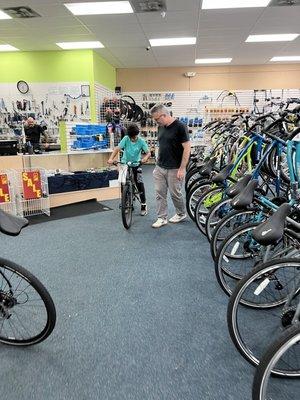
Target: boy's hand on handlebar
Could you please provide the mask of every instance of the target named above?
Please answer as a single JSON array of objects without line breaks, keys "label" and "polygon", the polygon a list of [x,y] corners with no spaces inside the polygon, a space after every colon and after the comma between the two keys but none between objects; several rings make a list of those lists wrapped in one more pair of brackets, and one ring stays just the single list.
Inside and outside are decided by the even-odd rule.
[{"label": "boy's hand on handlebar", "polygon": [[108,159],[107,162],[107,164],[111,165],[114,164],[114,160]]}]

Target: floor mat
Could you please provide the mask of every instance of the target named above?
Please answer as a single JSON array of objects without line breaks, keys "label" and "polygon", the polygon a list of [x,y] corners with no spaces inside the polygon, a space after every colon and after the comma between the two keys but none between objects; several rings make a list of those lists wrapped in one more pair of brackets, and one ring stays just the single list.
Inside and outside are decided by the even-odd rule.
[{"label": "floor mat", "polygon": [[95,200],[91,200],[68,205],[57,207],[51,209],[51,215],[49,216],[45,215],[45,214],[27,217],[30,222],[30,225],[32,225],[50,221],[79,216],[112,210],[111,208],[98,202]]}]

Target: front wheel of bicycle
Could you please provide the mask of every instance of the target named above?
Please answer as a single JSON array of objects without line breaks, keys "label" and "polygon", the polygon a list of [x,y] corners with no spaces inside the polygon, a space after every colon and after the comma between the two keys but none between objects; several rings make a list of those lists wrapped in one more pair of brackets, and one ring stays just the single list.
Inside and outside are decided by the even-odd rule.
[{"label": "front wheel of bicycle", "polygon": [[133,203],[133,198],[132,187],[130,184],[126,184],[123,186],[121,203],[122,217],[122,221],[125,228],[125,229],[129,229],[131,225],[132,221]]},{"label": "front wheel of bicycle", "polygon": [[0,258],[0,342],[10,345],[21,346],[27,346],[36,344],[42,342],[50,335],[54,328],[56,321],[56,313],[55,306],[51,297],[47,290],[37,278],[24,268],[10,261]]}]

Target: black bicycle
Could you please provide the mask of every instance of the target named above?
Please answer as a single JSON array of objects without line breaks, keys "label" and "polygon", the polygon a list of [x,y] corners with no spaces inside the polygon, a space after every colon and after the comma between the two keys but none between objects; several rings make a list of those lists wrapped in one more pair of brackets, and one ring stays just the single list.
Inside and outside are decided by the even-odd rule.
[{"label": "black bicycle", "polygon": [[[0,258],[0,342],[11,345],[20,346],[26,346],[36,344],[45,340],[51,333],[55,327],[56,319],[56,312],[54,303],[50,295],[46,289],[37,278],[24,268],[8,260]],[[28,219],[17,217],[0,210],[0,231],[5,234],[12,236],[16,236],[20,234],[21,230],[28,225]]]},{"label": "black bicycle", "polygon": [[140,197],[140,193],[137,187],[135,182],[133,168],[138,166],[141,164],[134,164],[129,162],[121,165],[127,165],[126,173],[126,177],[125,182],[121,184],[121,203],[122,221],[125,229],[129,229],[132,223],[132,215],[134,208],[134,201],[136,200],[141,203]]}]

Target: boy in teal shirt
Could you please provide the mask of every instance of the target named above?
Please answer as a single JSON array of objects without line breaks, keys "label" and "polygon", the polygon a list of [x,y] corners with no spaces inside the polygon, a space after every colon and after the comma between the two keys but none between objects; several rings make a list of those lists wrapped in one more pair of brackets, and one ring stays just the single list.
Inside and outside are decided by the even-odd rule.
[{"label": "boy in teal shirt", "polygon": [[[130,124],[127,129],[127,133],[120,142],[118,146],[114,149],[108,161],[109,164],[113,164],[120,150],[123,150],[123,154],[121,160],[121,162],[125,164],[129,162],[138,165],[133,167],[134,178],[138,189],[140,193],[141,205],[141,215],[144,216],[147,214],[147,207],[146,202],[145,189],[142,176],[142,169],[139,164],[147,162],[151,154],[145,141],[139,137],[139,127],[135,124]],[[142,151],[146,154],[141,158]]]}]

